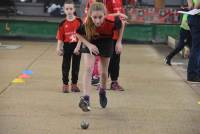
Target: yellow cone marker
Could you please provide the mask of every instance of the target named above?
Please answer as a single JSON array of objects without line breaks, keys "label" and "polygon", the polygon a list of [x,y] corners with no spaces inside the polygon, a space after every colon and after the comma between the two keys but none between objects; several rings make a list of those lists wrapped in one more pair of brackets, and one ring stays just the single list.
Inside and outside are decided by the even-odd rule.
[{"label": "yellow cone marker", "polygon": [[20,78],[17,78],[13,80],[12,83],[24,83],[25,81],[24,80]]},{"label": "yellow cone marker", "polygon": [[199,106],[200,105],[200,101],[198,101]]}]

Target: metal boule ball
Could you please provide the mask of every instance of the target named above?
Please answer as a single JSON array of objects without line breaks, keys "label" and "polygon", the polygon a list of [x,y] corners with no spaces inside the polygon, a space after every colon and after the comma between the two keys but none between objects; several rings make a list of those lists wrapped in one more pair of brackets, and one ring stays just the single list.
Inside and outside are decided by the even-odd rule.
[{"label": "metal boule ball", "polygon": [[89,122],[88,122],[84,120],[82,121],[81,122],[81,128],[84,129],[88,129],[89,125]]}]

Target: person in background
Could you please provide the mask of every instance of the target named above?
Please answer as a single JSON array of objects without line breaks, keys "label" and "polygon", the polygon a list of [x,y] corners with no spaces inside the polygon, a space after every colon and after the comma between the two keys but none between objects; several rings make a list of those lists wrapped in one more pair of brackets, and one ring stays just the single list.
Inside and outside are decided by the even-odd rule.
[{"label": "person in background", "polygon": [[58,31],[57,34],[57,50],[56,48],[57,53],[59,56],[63,56],[62,69],[62,75],[63,85],[62,89],[63,93],[68,93],[70,92],[69,85],[69,72],[71,64],[71,59],[72,61],[72,73],[71,81],[72,79],[71,87],[71,91],[74,92],[80,92],[80,90],[78,86],[77,86],[79,71],[81,55],[77,55],[73,53],[77,53],[76,49],[76,46],[81,46],[76,44],[79,43],[79,44],[82,42],[78,42],[78,38],[76,36],[76,32],[79,27],[82,23],[81,19],[75,16],[75,11],[74,2],[70,0],[69,0],[64,3],[64,11],[66,15],[66,17],[59,25]]},{"label": "person in background", "polygon": [[[113,40],[114,43],[113,44],[114,50],[110,60],[109,69],[108,68],[109,75],[111,79],[110,89],[116,91],[124,91],[124,88],[120,85],[118,81],[120,68],[120,60],[122,49],[122,38],[125,27],[125,25],[123,25],[121,31],[114,31]],[[124,11],[122,0],[105,0],[105,4],[107,8],[108,12],[108,14],[125,14],[125,9]],[[122,20],[127,18],[121,17],[119,18],[123,19]],[[120,32],[122,33],[119,33]]]},{"label": "person in background", "polygon": [[[193,82],[200,82],[200,12],[199,14],[188,16],[188,22],[190,29],[192,37],[192,46],[189,59],[187,71],[187,80]],[[200,0],[188,0],[188,4],[190,9],[200,9]]]},{"label": "person in background", "polygon": [[171,61],[173,57],[177,54],[178,54],[187,44],[190,49],[192,45],[191,42],[191,36],[190,29],[188,25],[188,15],[186,14],[184,14],[182,18],[182,21],[180,26],[179,41],[174,50],[169,53],[166,57],[165,60],[165,64],[169,65],[170,67],[171,65]]}]

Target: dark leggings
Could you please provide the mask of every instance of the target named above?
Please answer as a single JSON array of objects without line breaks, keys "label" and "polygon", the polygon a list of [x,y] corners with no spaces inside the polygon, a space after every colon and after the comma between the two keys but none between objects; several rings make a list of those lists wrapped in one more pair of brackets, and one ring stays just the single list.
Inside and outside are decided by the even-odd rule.
[{"label": "dark leggings", "polygon": [[119,76],[120,64],[120,54],[116,54],[115,47],[116,45],[116,41],[113,42],[113,46],[114,50],[113,48],[113,53],[110,59],[109,67],[108,70],[109,76],[110,76],[112,81],[117,81]]},{"label": "dark leggings", "polygon": [[75,55],[73,52],[76,46],[76,43],[72,43],[70,44],[65,44],[63,47],[64,52],[62,66],[62,76],[63,84],[69,85],[68,84],[69,80],[68,76],[69,78],[69,74],[71,63],[71,58],[72,60],[72,67],[71,78],[72,84],[77,84],[79,72],[80,64],[81,55]]},{"label": "dark leggings", "polygon": [[168,57],[170,60],[183,49],[186,44],[188,44],[191,49],[191,44],[192,46],[191,41],[191,34],[189,30],[184,30],[182,27],[180,30],[180,34],[179,41],[174,50],[171,52],[170,53],[168,56]]}]

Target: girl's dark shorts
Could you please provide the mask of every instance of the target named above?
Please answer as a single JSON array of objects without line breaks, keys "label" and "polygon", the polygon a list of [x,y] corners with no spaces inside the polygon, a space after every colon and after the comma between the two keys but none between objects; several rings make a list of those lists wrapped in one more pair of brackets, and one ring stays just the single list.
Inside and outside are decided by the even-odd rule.
[{"label": "girl's dark shorts", "polygon": [[[100,38],[102,39],[97,39],[90,42],[93,44],[97,47],[99,51],[99,55],[97,56],[106,57],[111,57],[113,53],[113,48],[114,50],[113,45],[113,40],[110,38]],[[83,44],[82,43],[81,52],[84,53],[90,53],[89,49]]]}]

